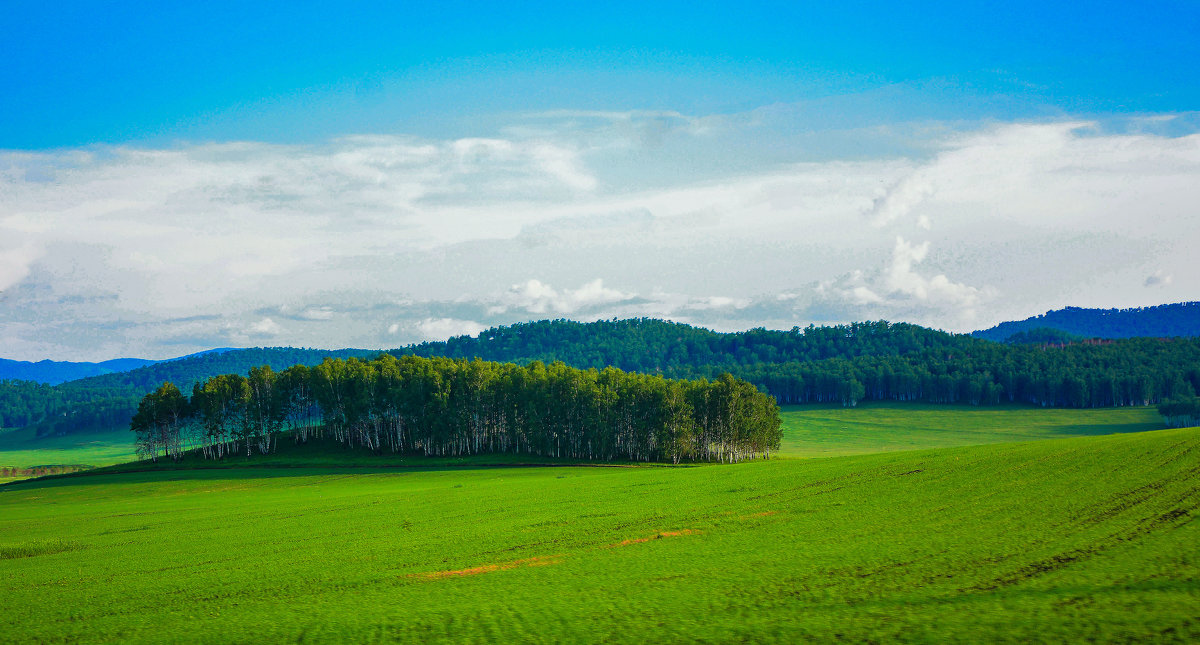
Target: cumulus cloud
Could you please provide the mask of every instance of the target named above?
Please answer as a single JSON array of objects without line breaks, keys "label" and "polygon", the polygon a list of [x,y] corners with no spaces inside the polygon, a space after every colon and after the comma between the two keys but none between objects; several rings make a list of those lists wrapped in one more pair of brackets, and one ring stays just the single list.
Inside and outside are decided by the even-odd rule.
[{"label": "cumulus cloud", "polygon": [[41,256],[41,250],[28,242],[14,248],[6,249],[0,248],[0,293],[20,282],[29,274],[31,264]]},{"label": "cumulus cloud", "polygon": [[248,331],[251,335],[258,336],[272,336],[277,335],[283,332],[283,327],[269,317],[260,320],[250,325]]},{"label": "cumulus cloud", "polygon": [[[892,185],[884,194],[873,201],[869,214],[874,225],[882,227],[908,215],[912,210],[934,194],[935,190],[930,178],[922,171],[918,171],[904,177]],[[924,227],[928,228],[929,220],[927,215],[922,215]]]},{"label": "cumulus cloud", "polygon": [[514,285],[500,298],[498,303],[489,308],[489,314],[497,314],[517,310],[539,315],[546,314],[571,314],[632,299],[633,295],[605,287],[602,279],[597,278],[574,289],[555,289],[551,286],[536,279],[531,279],[523,283]]},{"label": "cumulus cloud", "polygon": [[909,243],[902,237],[897,237],[891,261],[884,275],[884,283],[889,290],[889,295],[897,294],[923,301],[943,302],[958,306],[973,306],[978,302],[979,289],[951,281],[942,273],[929,278],[921,275],[914,270],[914,266],[924,261],[929,251],[929,242],[916,245]]},{"label": "cumulus cloud", "polygon": [[416,323],[417,330],[423,340],[444,340],[451,337],[463,335],[473,336],[487,328],[479,322],[449,318],[427,318]]},{"label": "cumulus cloud", "polygon": [[978,305],[996,297],[996,290],[990,287],[980,288],[953,281],[942,273],[930,274],[919,270],[929,253],[931,244],[927,241],[917,244],[897,236],[888,261],[880,266],[865,270],[859,269],[838,277],[817,282],[809,298],[792,297],[797,302],[796,313],[819,320],[831,318],[840,321],[881,318],[912,321],[942,327],[970,324],[975,321]]},{"label": "cumulus cloud", "polygon": [[812,159],[789,138],[800,126],[794,112],[774,108],[743,115],[559,112],[518,119],[497,136],[445,139],[366,135],[306,146],[253,143],[185,144],[163,149],[105,147],[47,152],[0,151],[0,334],[8,358],[89,360],[132,354],[158,358],[214,346],[270,342],[310,346],[385,347],[541,317],[663,316],[721,328],[878,318],[903,319],[962,331],[1063,306],[1131,306],[1194,298],[1199,278],[1181,271],[1146,274],[1155,267],[1187,266],[1200,239],[1193,206],[1200,201],[1200,137],[1193,128],[1116,127],[1075,121],[911,127],[902,135],[930,152]]}]

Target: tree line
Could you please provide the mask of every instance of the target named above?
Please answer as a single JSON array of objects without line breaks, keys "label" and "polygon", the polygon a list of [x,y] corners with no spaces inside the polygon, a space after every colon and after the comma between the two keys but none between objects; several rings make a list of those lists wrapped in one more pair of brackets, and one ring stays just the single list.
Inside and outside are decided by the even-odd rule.
[{"label": "tree line", "polygon": [[[849,359],[837,358],[814,362],[765,363],[735,367],[730,372],[771,392],[780,403],[838,403],[852,407],[861,401],[911,401],[989,405],[1014,402],[1051,407],[1090,407],[1145,406],[1200,393],[1200,339],[1147,339],[1149,338],[1035,347],[1006,345],[984,342],[951,350],[935,350],[900,356],[861,356]],[[700,377],[709,374],[709,369],[681,370],[682,375]]]},{"label": "tree line", "polygon": [[955,350],[983,342],[964,335],[952,334],[907,323],[890,323],[886,321],[859,322],[842,325],[795,327],[789,330],[769,330],[761,327],[739,332],[721,333],[680,323],[648,318],[583,322],[564,320],[547,320],[494,327],[474,336],[461,336],[438,342],[427,342],[393,350],[388,353],[488,360],[525,363],[536,359],[547,363],[558,360],[579,368],[614,366],[627,371],[670,373],[689,368],[708,367],[720,370],[759,363],[806,362],[871,355],[903,355],[929,350]]},{"label": "tree line", "polygon": [[713,379],[680,380],[613,369],[575,369],[560,362],[519,364],[383,354],[372,360],[329,358],[314,367],[295,365],[277,373],[269,366],[253,367],[246,376],[224,373],[195,384],[189,397],[169,382],[142,398],[131,422],[140,456],[178,458],[192,448],[208,459],[234,454],[269,454],[283,435],[299,442],[328,437],[343,444],[383,452],[446,456],[504,453],[597,461],[738,461],[768,456],[781,443],[780,420],[775,399],[727,373]]},{"label": "tree line", "polygon": [[[1048,342],[1021,345],[1003,344],[908,324],[882,321],[782,330],[755,329],[728,334],[650,318],[587,322],[551,320],[496,327],[477,334],[386,351],[390,354],[520,363],[560,361],[579,369],[611,367],[675,379],[714,378],[726,371],[767,391],[782,403],[833,402],[851,406],[866,400],[918,401],[986,405],[1008,402],[1077,407],[1152,404],[1200,392],[1200,338],[1145,338],[1077,342],[1057,337]],[[114,428],[125,424],[142,397],[166,380],[189,392],[194,384],[224,373],[246,374],[252,366],[269,365],[277,372],[297,364],[316,366],[326,357],[370,359],[379,351],[261,348],[231,351],[166,362],[123,373],[83,379],[53,387],[17,382],[0,382],[0,426],[35,428],[40,436]]]},{"label": "tree line", "polygon": [[73,388],[19,380],[0,380],[0,428],[21,428],[33,426],[40,436],[55,434],[54,429],[68,428],[72,431],[85,431],[93,429],[110,429],[124,425],[142,395],[137,390],[111,389]]},{"label": "tree line", "polygon": [[1183,397],[1162,403],[1156,408],[1163,417],[1168,427],[1176,428],[1200,426],[1200,397]]},{"label": "tree line", "polygon": [[253,366],[269,365],[278,371],[296,364],[315,365],[330,356],[345,358],[351,356],[363,358],[378,355],[379,351],[359,350],[324,350],[289,348],[254,348],[203,354],[154,364],[128,371],[85,378],[53,386],[29,381],[0,380],[0,427],[13,428],[31,427],[39,437],[108,430],[125,426],[143,396],[168,380],[189,392],[194,383],[222,373],[245,373]]},{"label": "tree line", "polygon": [[[697,369],[710,378],[747,364],[818,360],[866,355],[900,355],[925,349],[959,347],[973,339],[904,323],[872,322],[833,326],[769,330],[760,328],[734,333],[720,333],[684,324],[646,318],[583,323],[565,320],[545,320],[491,328],[475,336],[462,336],[439,342],[427,342],[385,351],[393,355],[439,356],[518,363],[562,361],[573,367],[602,369],[607,366],[676,378],[690,378]],[[296,364],[317,365],[326,357],[367,359],[380,353],[376,350],[322,350],[281,347],[231,350],[158,363],[131,371],[81,379],[52,387],[31,383],[0,381],[0,427],[33,427],[40,437],[111,429],[125,424],[142,397],[167,380],[189,393],[193,384],[223,373],[246,374],[251,367],[269,364],[276,372]]]}]

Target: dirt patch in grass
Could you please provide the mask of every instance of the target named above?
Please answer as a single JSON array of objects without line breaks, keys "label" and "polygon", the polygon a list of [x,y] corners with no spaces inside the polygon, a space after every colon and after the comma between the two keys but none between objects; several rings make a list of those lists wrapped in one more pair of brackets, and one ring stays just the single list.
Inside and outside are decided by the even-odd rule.
[{"label": "dirt patch in grass", "polygon": [[537,556],[530,558],[499,563],[487,564],[463,569],[438,571],[415,574],[408,576],[426,580],[435,580],[456,577],[465,577],[506,570],[510,570],[525,567],[531,567],[546,566],[561,563],[562,555],[551,555],[549,556]]},{"label": "dirt patch in grass", "polygon": [[618,543],[607,545],[607,548],[615,548],[648,542],[652,540],[689,535],[699,534],[700,531],[689,529],[684,529],[679,531],[671,531],[661,532],[648,537],[628,539]]}]

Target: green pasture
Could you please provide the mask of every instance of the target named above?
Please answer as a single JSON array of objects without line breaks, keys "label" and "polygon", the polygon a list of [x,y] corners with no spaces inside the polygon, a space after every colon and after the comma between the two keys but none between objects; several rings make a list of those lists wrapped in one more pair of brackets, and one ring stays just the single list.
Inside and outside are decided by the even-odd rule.
[{"label": "green pasture", "polygon": [[[871,403],[852,408],[837,406],[785,406],[781,409],[783,440],[779,456],[802,458],[838,456],[894,451],[1151,430],[1164,427],[1161,416],[1152,408],[1050,409],[1021,406],[982,407],[915,404]],[[27,430],[0,430],[0,468],[68,464],[100,467],[134,460],[133,434],[124,428],[103,433],[37,438]],[[196,459],[188,465],[203,467],[242,467],[248,465],[285,466],[289,465],[338,466],[353,464],[365,466],[399,466],[548,463],[564,461],[509,455],[432,459],[390,455],[377,456],[330,445],[329,453],[293,450],[285,439],[279,443],[278,454],[233,459],[217,464]]]},{"label": "green pasture", "polygon": [[[135,458],[132,433],[125,429],[102,433],[92,433],[59,437],[37,438],[32,430],[18,429],[0,429],[0,470],[7,468],[24,469],[39,466],[72,465],[83,466],[103,466],[131,461]],[[0,475],[0,483],[16,479]]]},{"label": "green pasture", "polygon": [[678,467],[409,468],[263,468],[88,474],[0,485],[0,579],[4,579],[0,640],[23,642],[692,642],[938,642],[1195,641],[1200,637],[1200,523],[1200,430],[1185,429],[828,458]]},{"label": "green pasture", "polygon": [[1154,407],[1099,408],[1089,409],[1041,408],[1025,406],[996,406],[936,405],[917,403],[866,403],[853,408],[836,405],[783,406],[781,411],[783,439],[780,454],[784,456],[809,458],[1033,440],[1143,431],[1163,428],[1165,423]]}]

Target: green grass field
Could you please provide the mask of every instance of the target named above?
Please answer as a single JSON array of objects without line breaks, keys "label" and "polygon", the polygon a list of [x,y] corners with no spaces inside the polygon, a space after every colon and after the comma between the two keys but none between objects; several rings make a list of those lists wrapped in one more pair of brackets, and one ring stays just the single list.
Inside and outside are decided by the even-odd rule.
[{"label": "green grass field", "polygon": [[780,455],[807,458],[997,443],[1154,430],[1164,428],[1163,420],[1154,407],[1085,409],[1035,408],[1024,406],[974,407],[920,404],[868,403],[855,408],[839,406],[786,406],[782,407],[783,437]]},{"label": "green grass field", "polygon": [[72,464],[103,466],[135,460],[133,434],[126,428],[102,433],[92,433],[60,437],[38,438],[29,430],[8,429],[0,431],[0,465],[24,468],[41,465]]},{"label": "green grass field", "polygon": [[[867,454],[881,452],[1140,431],[1163,428],[1163,421],[1154,408],[1046,409],[1017,406],[994,407],[942,406],[919,404],[870,403],[852,409],[839,406],[783,406],[782,413],[784,441],[779,456],[804,458]],[[134,460],[133,434],[122,428],[109,432],[38,439],[30,431],[0,430],[0,465],[20,468],[58,464],[73,464],[100,467]],[[455,459],[427,460],[387,455],[377,457],[361,452],[336,451],[330,454],[296,453],[281,445],[281,454],[255,458],[252,463],[278,465],[298,463],[313,465],[409,465],[537,462],[527,457],[491,456],[481,459]],[[245,465],[245,459],[232,465]]]},{"label": "green grass field", "polygon": [[[887,450],[876,454],[703,466],[490,468],[435,466],[381,469],[354,452],[312,468],[240,468],[92,474],[20,482],[0,487],[0,575],[4,581],[0,641],[243,642],[464,642],[889,641],[1194,641],[1200,637],[1200,524],[1200,430],[1187,429],[910,451],[900,446],[965,443],[973,436],[995,442],[1134,429],[1151,418],[1120,410],[1091,420],[1040,410],[1008,410],[1026,422],[956,421],[957,408],[881,409],[788,409],[785,453],[795,456]],[[275,465],[299,465],[308,458],[299,450]],[[797,420],[827,418],[825,432]],[[842,427],[841,442],[815,440]]]}]

